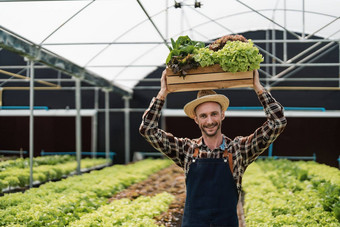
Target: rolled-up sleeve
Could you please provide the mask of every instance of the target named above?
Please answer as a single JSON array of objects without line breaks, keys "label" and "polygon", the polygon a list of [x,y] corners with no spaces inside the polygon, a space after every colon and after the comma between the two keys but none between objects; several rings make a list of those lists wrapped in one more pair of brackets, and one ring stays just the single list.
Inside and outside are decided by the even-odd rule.
[{"label": "rolled-up sleeve", "polygon": [[185,154],[188,149],[188,141],[190,144],[190,139],[179,138],[175,137],[170,133],[166,132],[158,127],[158,124],[161,113],[161,110],[164,104],[164,101],[159,99],[153,98],[148,109],[144,113],[142,118],[142,122],[139,129],[140,134],[145,138],[147,142],[151,144],[155,149],[163,153],[174,161],[179,167],[184,167],[184,160]]},{"label": "rolled-up sleeve", "polygon": [[284,109],[282,105],[273,98],[271,94],[267,91],[266,91],[259,95],[258,96],[259,100],[263,107],[267,118],[266,122],[262,126],[255,130],[255,132],[248,136],[244,137],[239,137],[235,138],[236,145],[240,150],[243,160],[245,166],[247,166],[251,163],[266,149],[274,142],[283,131],[287,125],[287,121],[284,115]]}]

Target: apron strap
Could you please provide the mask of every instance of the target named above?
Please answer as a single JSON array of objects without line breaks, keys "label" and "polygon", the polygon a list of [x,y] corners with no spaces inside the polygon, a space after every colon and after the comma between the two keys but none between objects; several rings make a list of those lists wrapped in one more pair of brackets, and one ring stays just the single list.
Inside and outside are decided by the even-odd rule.
[{"label": "apron strap", "polygon": [[[228,161],[231,172],[233,175],[233,163],[232,154],[227,151],[227,149],[225,149],[223,154],[223,158],[227,158],[228,156]],[[199,148],[197,146],[194,151],[193,158],[195,158],[195,160],[198,156],[199,152]]]}]

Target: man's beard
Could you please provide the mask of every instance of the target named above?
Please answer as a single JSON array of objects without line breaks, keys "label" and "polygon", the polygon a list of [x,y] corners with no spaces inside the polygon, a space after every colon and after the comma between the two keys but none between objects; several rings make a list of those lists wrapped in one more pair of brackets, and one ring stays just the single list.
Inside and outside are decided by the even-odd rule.
[{"label": "man's beard", "polygon": [[200,127],[202,132],[203,133],[207,136],[210,137],[214,137],[218,132],[221,127],[221,124],[216,123],[212,126],[216,127],[214,126],[218,126],[214,132],[210,133],[207,131],[206,132],[206,128],[203,126]]}]

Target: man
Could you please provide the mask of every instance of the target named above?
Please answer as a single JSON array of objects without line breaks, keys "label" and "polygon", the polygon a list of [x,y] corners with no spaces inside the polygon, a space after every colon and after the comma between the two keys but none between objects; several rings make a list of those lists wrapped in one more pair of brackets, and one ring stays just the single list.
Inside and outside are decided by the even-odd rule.
[{"label": "man", "polygon": [[185,105],[184,110],[187,115],[195,121],[201,130],[202,136],[197,139],[179,138],[158,128],[158,122],[164,101],[169,93],[166,84],[165,70],[163,71],[160,90],[157,97],[153,98],[149,107],[144,114],[140,130],[141,135],[156,149],[171,158],[176,164],[184,169],[186,176],[186,184],[187,194],[182,225],[183,227],[216,226],[238,226],[237,212],[236,208],[241,189],[242,177],[247,167],[251,163],[276,139],[286,126],[286,119],[283,113],[283,108],[260,83],[258,71],[254,70],[253,87],[265,111],[267,118],[266,122],[251,135],[244,137],[239,136],[231,139],[222,134],[221,129],[222,122],[225,117],[225,112],[229,104],[228,98],[211,90],[199,91],[197,98]]}]

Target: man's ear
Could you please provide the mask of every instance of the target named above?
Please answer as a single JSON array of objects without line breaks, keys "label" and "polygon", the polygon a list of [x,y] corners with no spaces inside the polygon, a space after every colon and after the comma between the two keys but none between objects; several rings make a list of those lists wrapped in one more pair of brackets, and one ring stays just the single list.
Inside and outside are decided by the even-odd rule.
[{"label": "man's ear", "polygon": [[198,124],[197,115],[196,117],[195,115],[194,120],[196,123],[197,124]]},{"label": "man's ear", "polygon": [[222,111],[221,116],[222,116],[222,120],[226,119],[225,118],[225,112]]}]

